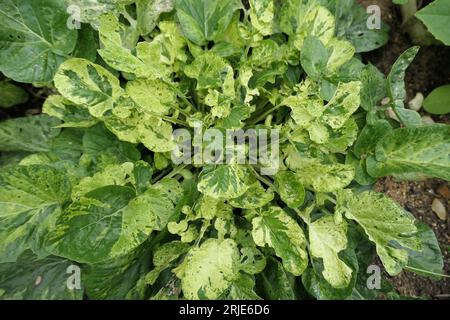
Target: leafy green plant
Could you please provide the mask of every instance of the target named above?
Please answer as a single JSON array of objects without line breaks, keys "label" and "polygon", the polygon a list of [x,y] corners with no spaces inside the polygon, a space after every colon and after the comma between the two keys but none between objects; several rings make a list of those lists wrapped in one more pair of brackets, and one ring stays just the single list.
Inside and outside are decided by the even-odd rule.
[{"label": "leafy green plant", "polygon": [[[47,98],[42,115],[0,122],[1,171],[0,176],[0,295],[4,298],[82,298],[84,292],[89,299],[295,299],[310,296],[320,299],[374,298],[391,288],[385,283],[373,290],[367,288],[367,269],[377,254],[389,275],[397,275],[404,269],[437,278],[442,277],[442,256],[433,232],[387,196],[370,190],[378,177],[393,176],[404,179],[417,179],[428,176],[450,180],[450,127],[446,125],[424,125],[417,113],[404,108],[404,74],[419,48],[411,48],[401,56],[386,79],[372,64],[364,65],[354,53],[372,50],[386,42],[386,29],[368,31],[363,21],[364,12],[354,1],[251,0],[247,8],[239,0],[218,0],[136,1],[75,1],[70,4],[95,5],[103,10],[83,10],[82,21],[98,28],[99,58],[65,57],[52,79],[58,93]],[[274,129],[280,130],[278,172],[265,177],[259,169],[276,165],[262,161],[255,164],[173,164],[170,153],[178,146],[172,132],[181,127],[192,133],[199,125],[203,130]],[[82,287],[69,290],[59,272],[72,263],[81,266]],[[26,280],[40,274],[50,274],[38,286]],[[398,122],[385,117],[387,107],[394,109]],[[385,95],[390,98],[389,106],[379,106]],[[23,72],[10,64],[10,73]],[[21,6],[28,7],[32,1],[21,1]]]},{"label": "leafy green plant", "polygon": [[0,71],[8,77],[19,82],[50,82],[58,66],[64,59],[74,51],[77,39],[77,31],[68,29],[66,23],[68,17],[64,3],[57,0],[22,1],[18,0],[1,0],[0,5],[0,40],[2,44],[0,55]]},{"label": "leafy green plant", "polygon": [[435,89],[428,95],[424,101],[424,109],[428,112],[434,114],[445,114],[450,113],[450,85],[445,85],[439,87]]},{"label": "leafy green plant", "polygon": [[7,80],[0,80],[0,108],[9,108],[18,105],[22,104],[28,101],[28,95],[26,91],[22,88],[14,84]]},{"label": "leafy green plant", "polygon": [[[396,4],[401,5],[401,10],[403,18],[403,24],[413,39],[416,43],[426,45],[435,44],[440,42],[446,45],[450,45],[450,1],[446,0],[435,0],[423,8],[420,9],[418,0],[392,0]],[[434,41],[429,32],[436,39],[440,41],[438,42]]]},{"label": "leafy green plant", "polygon": [[434,37],[442,42],[446,45],[450,45],[450,20],[449,22],[450,14],[450,1],[446,0],[436,0],[427,6],[416,13],[416,16],[427,26],[428,30],[432,33]]},{"label": "leafy green plant", "polygon": [[[434,1],[420,10],[417,0],[393,0],[393,2],[401,6],[401,10],[403,17],[403,23],[412,38],[416,43],[424,45],[439,44],[450,45],[450,1],[446,0],[438,0]],[[445,114],[449,112],[448,98],[450,94],[449,84],[437,88],[431,93],[424,102],[424,107],[427,112],[434,114]]]}]

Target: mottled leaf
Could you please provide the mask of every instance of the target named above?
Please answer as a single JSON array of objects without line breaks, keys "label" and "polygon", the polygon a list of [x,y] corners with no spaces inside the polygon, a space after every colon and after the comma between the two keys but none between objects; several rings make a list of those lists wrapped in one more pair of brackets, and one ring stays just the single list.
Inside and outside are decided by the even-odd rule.
[{"label": "mottled leaf", "polygon": [[47,254],[44,244],[44,238],[54,227],[55,220],[61,212],[61,207],[70,196],[70,183],[66,176],[61,172],[51,167],[42,165],[32,165],[3,168],[0,174],[0,220],[1,224],[0,235],[0,262],[14,262],[20,254],[27,249],[31,249],[40,256]]},{"label": "mottled leaf", "polygon": [[401,128],[389,132],[377,145],[374,157],[369,158],[367,163],[368,171],[372,176],[377,177],[391,175],[420,174],[450,180],[450,155],[449,151],[450,145],[450,126],[442,124],[438,124],[430,126]]},{"label": "mottled leaf", "polygon": [[391,275],[397,275],[407,265],[408,259],[408,249],[420,251],[421,247],[420,242],[416,234],[417,230],[411,215],[391,199],[383,194],[370,191],[366,191],[356,195],[350,190],[344,190],[338,193],[338,200],[337,211],[343,214],[349,219],[355,220],[364,230],[371,241],[375,243],[377,252],[387,272]]},{"label": "mottled leaf", "polygon": [[59,92],[67,99],[75,104],[86,106],[94,117],[101,117],[107,111],[113,108],[114,99],[121,95],[123,90],[120,86],[119,80],[102,66],[94,64],[87,60],[77,58],[73,58],[63,63],[60,67],[55,77],[55,85]]},{"label": "mottled leaf", "polygon": [[347,247],[347,227],[345,222],[336,223],[334,217],[329,215],[319,219],[308,225],[310,247],[309,248],[310,252],[313,257],[322,259],[324,267],[323,276],[333,287],[340,288],[347,287],[350,283],[352,275],[352,269],[339,258],[339,253]]},{"label": "mottled leaf", "polygon": [[58,119],[45,115],[40,115],[34,116],[13,119],[0,122],[0,151],[18,151],[41,152],[50,151],[51,140],[60,134],[60,129],[56,128],[60,123]]},{"label": "mottled leaf", "polygon": [[181,281],[184,296],[188,299],[216,299],[226,290],[238,276],[238,271],[239,253],[236,243],[230,239],[222,240],[212,239],[208,239],[200,247],[194,247],[189,251],[182,264],[173,271]]},{"label": "mottled leaf", "polygon": [[406,70],[417,54],[419,50],[419,47],[412,47],[407,50],[401,54],[392,67],[390,72],[387,78],[388,90],[388,95],[390,99],[391,104],[394,110],[399,118],[405,125],[411,125],[410,118],[406,114],[404,115],[399,113],[398,110],[404,108],[404,101],[406,98],[406,93],[404,80],[405,76]]},{"label": "mottled leaf", "polygon": [[[381,25],[379,28],[373,25],[373,19],[379,18],[376,13],[368,14],[360,4],[353,0],[338,0],[336,3],[336,9],[335,13],[336,17],[336,33],[338,37],[344,38],[351,42],[355,48],[357,52],[368,52],[376,49],[386,44],[389,37],[388,33],[389,29],[385,23],[381,21]],[[367,28],[369,24],[372,28]]]},{"label": "mottled leaf", "polygon": [[135,193],[131,188],[122,186],[107,186],[91,191],[70,205],[65,212],[58,220],[55,228],[49,235],[47,240],[53,251],[59,255],[67,257],[80,262],[93,263],[101,262],[113,257],[130,253],[147,239],[153,230],[161,230],[167,223],[174,208],[173,202],[159,190],[153,187],[148,189],[145,193],[135,197]]},{"label": "mottled leaf", "polygon": [[140,0],[136,2],[137,23],[137,27],[141,35],[146,35],[150,33],[156,27],[160,14],[170,12],[174,9],[175,0],[152,0],[148,1],[144,0]]},{"label": "mottled leaf", "polygon": [[270,207],[266,209],[259,209],[257,212],[258,216],[252,219],[253,230],[252,233],[256,245],[264,247],[266,245],[273,248],[278,256],[282,259],[284,268],[291,273],[297,276],[302,274],[308,263],[308,255],[306,251],[306,239],[303,231],[294,219],[293,219],[279,207]]},{"label": "mottled leaf", "polygon": [[296,174],[290,171],[281,171],[275,175],[275,185],[278,191],[283,202],[284,202],[291,208],[297,208],[304,203],[305,195],[305,191],[304,187],[300,182]]},{"label": "mottled leaf", "polygon": [[264,189],[261,184],[262,183],[257,182],[252,185],[249,188],[244,194],[236,198],[232,199],[228,201],[233,207],[247,209],[254,209],[262,207],[274,199],[274,191],[270,189]]},{"label": "mottled leaf", "polygon": [[56,118],[57,118],[64,122],[58,126],[61,127],[78,127],[82,128],[86,127],[90,127],[96,124],[97,120],[92,116],[90,114],[88,109],[82,106],[75,105],[71,102],[63,97],[58,95],[52,95],[47,98],[43,106],[42,112]]},{"label": "mottled leaf", "polygon": [[176,0],[176,11],[183,31],[186,37],[197,45],[205,45],[209,41],[213,41],[223,33],[228,26],[232,18],[234,12],[242,7],[240,0],[211,0],[206,2],[202,0]]},{"label": "mottled leaf", "polygon": [[81,281],[78,288],[69,289],[69,284],[77,284],[71,282],[71,277],[77,276],[76,272],[79,267],[72,262],[68,260],[52,256],[42,259],[38,259],[32,252],[28,251],[21,255],[16,263],[6,263],[0,264],[0,298],[4,300],[79,300],[83,299],[83,289]]},{"label": "mottled leaf", "polygon": [[236,198],[244,194],[249,189],[247,169],[243,166],[232,164],[230,165],[220,165],[215,168],[210,168],[204,171],[201,175],[198,184],[198,190],[204,194],[214,198],[220,198],[231,199]]}]

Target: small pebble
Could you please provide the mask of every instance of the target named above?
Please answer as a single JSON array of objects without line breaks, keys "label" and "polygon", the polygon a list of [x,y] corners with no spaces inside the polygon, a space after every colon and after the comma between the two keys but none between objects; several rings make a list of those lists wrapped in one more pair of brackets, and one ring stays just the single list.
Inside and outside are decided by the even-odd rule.
[{"label": "small pebble", "polygon": [[42,281],[42,276],[37,276],[36,280],[35,281],[35,286],[38,286]]},{"label": "small pebble", "polygon": [[436,191],[436,192],[442,196],[447,200],[449,200],[450,198],[450,190],[448,186],[448,184],[443,184],[441,185],[440,185]]},{"label": "small pebble", "polygon": [[399,121],[399,120],[393,109],[389,107],[389,108],[386,109],[387,116],[392,119],[398,121]]},{"label": "small pebble", "polygon": [[408,105],[409,109],[416,111],[418,111],[421,109],[424,99],[424,98],[423,94],[419,92],[416,95],[413,99],[409,101]]},{"label": "small pebble", "polygon": [[423,118],[422,119],[423,123],[428,124],[433,124],[435,123],[433,119],[430,116],[426,115],[421,117]]},{"label": "small pebble", "polygon": [[432,209],[441,220],[446,220],[447,216],[446,208],[445,207],[439,199],[435,198],[433,201],[432,205]]},{"label": "small pebble", "polygon": [[41,112],[41,110],[37,108],[32,108],[34,109],[30,109],[26,110],[25,114],[29,116],[34,115],[40,114]]}]

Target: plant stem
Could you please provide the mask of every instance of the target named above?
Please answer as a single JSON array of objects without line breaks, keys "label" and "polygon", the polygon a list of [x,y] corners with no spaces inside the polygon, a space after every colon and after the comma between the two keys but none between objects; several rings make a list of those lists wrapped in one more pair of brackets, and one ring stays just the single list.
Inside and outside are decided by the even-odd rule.
[{"label": "plant stem", "polygon": [[248,126],[256,124],[261,121],[263,120],[272,113],[282,106],[284,105],[280,104],[271,108],[265,112],[260,116],[255,119],[250,121],[247,125]]},{"label": "plant stem", "polygon": [[186,104],[186,106],[190,107],[194,112],[198,112],[198,111],[194,106],[180,90],[170,82],[165,80],[162,80],[165,84],[169,86],[172,90],[174,90],[178,97],[179,98]]},{"label": "plant stem", "polygon": [[187,118],[189,118],[191,115],[181,108],[177,106],[172,106],[172,108],[178,111]]},{"label": "plant stem", "polygon": [[334,204],[336,204],[336,200],[332,197],[330,195],[326,194],[325,196],[327,199],[328,200]]},{"label": "plant stem", "polygon": [[171,172],[167,173],[167,171],[165,172],[163,172],[154,179],[152,184],[154,184],[159,181],[167,178],[171,178],[183,170],[189,165],[185,164],[184,165],[178,166],[174,168]]},{"label": "plant stem", "polygon": [[184,121],[177,119],[162,115],[150,111],[146,111],[146,113],[156,118],[160,118],[160,119],[168,121],[172,123],[181,125],[187,127],[188,127],[188,124]]},{"label": "plant stem", "polygon": [[153,179],[152,184],[154,184],[161,180],[169,173],[171,173],[167,170],[166,170],[162,172],[157,176],[157,177]]},{"label": "plant stem", "polygon": [[170,173],[166,176],[163,178],[171,178],[175,176],[177,174],[183,171],[188,165],[186,164],[182,165],[177,167]]},{"label": "plant stem", "polygon": [[415,0],[410,0],[405,4],[400,6],[400,10],[402,15],[403,20],[402,23],[404,25],[412,18],[413,18],[415,14],[417,11],[417,1]]},{"label": "plant stem", "polygon": [[450,276],[448,275],[437,273],[430,271],[418,268],[410,267],[412,266],[406,266],[405,268],[406,270],[420,272],[440,277],[450,278]]},{"label": "plant stem", "polygon": [[[265,178],[258,174],[254,168],[250,166],[250,169],[256,177],[257,179],[271,188],[277,193],[280,194],[279,191],[274,184],[270,180]],[[310,218],[310,217],[305,215],[302,211],[297,208],[290,208],[295,211],[300,218],[308,225],[311,223]]]},{"label": "plant stem", "polygon": [[149,114],[150,114],[155,117],[160,118],[167,121],[172,123],[182,125],[180,126],[188,127],[188,124],[184,121],[161,115],[158,115],[154,113],[149,112]]},{"label": "plant stem", "polygon": [[278,193],[278,191],[273,182],[268,179],[265,178],[260,175],[252,166],[248,166],[257,179],[274,190],[274,191]]},{"label": "plant stem", "polygon": [[310,225],[311,221],[309,216],[308,216],[303,212],[297,208],[293,209],[302,220],[308,225]]},{"label": "plant stem", "polygon": [[209,227],[211,225],[211,221],[209,220],[203,222],[201,229],[199,233],[199,235],[196,240],[194,244],[194,246],[198,246],[206,231]]},{"label": "plant stem", "polygon": [[122,10],[121,12],[124,17],[129,23],[133,28],[137,28],[136,27],[137,24],[135,19],[133,19],[127,11],[126,9]]},{"label": "plant stem", "polygon": [[413,43],[423,45],[430,46],[428,45],[438,44],[438,43],[424,25],[415,15],[422,4],[422,1],[413,0],[409,0],[406,4],[400,6],[400,9],[402,17],[402,26],[407,32],[412,39]]}]

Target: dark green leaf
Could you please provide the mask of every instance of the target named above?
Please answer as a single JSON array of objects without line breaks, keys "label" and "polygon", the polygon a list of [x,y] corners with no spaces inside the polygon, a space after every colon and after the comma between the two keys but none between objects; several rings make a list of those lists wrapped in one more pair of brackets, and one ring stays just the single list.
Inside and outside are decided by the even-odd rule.
[{"label": "dark green leaf", "polygon": [[384,76],[376,67],[371,64],[366,65],[360,75],[360,79],[362,83],[361,96],[361,105],[366,111],[373,110],[381,100],[385,97],[386,93],[386,80]]},{"label": "dark green leaf", "polygon": [[[82,300],[84,291],[81,280],[81,273],[78,273],[79,267],[73,264],[71,261],[52,256],[40,260],[28,250],[21,255],[16,263],[6,263],[0,264],[0,299],[5,300]],[[78,280],[79,287],[75,288]],[[70,280],[73,276],[73,282]]]},{"label": "dark green leaf", "polygon": [[[392,67],[390,72],[387,78],[388,86],[388,93],[392,107],[401,121],[406,125],[417,124],[413,122],[415,118],[409,114],[405,113],[399,114],[398,109],[404,108],[404,101],[406,98],[406,93],[404,79],[406,70],[413,60],[419,51],[419,47],[411,47],[400,55],[400,56],[397,60]],[[411,123],[411,118],[413,123]]]},{"label": "dark green leaf", "polygon": [[371,17],[357,1],[353,0],[336,0],[336,30],[337,36],[342,37],[350,41],[356,49],[356,52],[368,52],[376,49],[384,45],[388,42],[389,35],[388,34],[389,28],[385,23],[381,22],[381,28],[368,29],[368,22],[370,18],[380,18],[379,16]]},{"label": "dark green leaf", "polygon": [[35,0],[31,1],[15,0],[0,0],[0,42],[2,46],[0,52],[0,70],[7,76],[19,82],[50,82],[59,66],[74,49],[77,39],[77,30],[68,29],[67,23],[69,16],[66,12],[67,7],[63,1],[57,0]]},{"label": "dark green leaf", "polygon": [[445,85],[437,88],[432,91],[426,98],[423,102],[424,109],[428,112],[432,114],[438,114],[438,115],[450,113],[450,85]]},{"label": "dark green leaf", "polygon": [[28,94],[24,89],[9,82],[4,81],[0,81],[0,108],[9,108],[17,105],[22,104],[28,101]]},{"label": "dark green leaf", "polygon": [[176,0],[176,8],[178,18],[185,36],[198,45],[205,45],[209,41],[213,41],[220,36],[227,28],[233,16],[234,12],[242,7],[240,0],[211,0],[206,2],[202,0]]},{"label": "dark green leaf", "polygon": [[258,283],[260,288],[261,294],[265,299],[272,300],[296,300],[296,295],[294,286],[295,278],[283,268],[283,266],[277,259],[270,257],[272,258],[267,259],[267,265],[262,273],[258,275]]},{"label": "dark green leaf", "polygon": [[328,59],[329,61],[330,54],[328,50],[320,40],[318,37],[308,36],[305,40],[301,53],[301,64],[306,73],[313,79],[318,80],[326,70]]},{"label": "dark green leaf", "polygon": [[418,222],[417,225],[418,231],[418,235],[422,244],[422,251],[416,251],[408,250],[409,252],[408,263],[406,267],[407,269],[420,275],[433,277],[439,279],[439,275],[444,273],[443,269],[444,265],[440,247],[433,230],[424,223]]},{"label": "dark green leaf", "polygon": [[44,245],[44,238],[54,227],[55,220],[61,212],[61,207],[70,196],[70,183],[66,176],[61,172],[49,166],[38,165],[3,168],[0,174],[0,226],[0,262],[7,262],[14,261],[25,249],[31,249],[39,255],[47,255],[47,249]]},{"label": "dark green leaf", "polygon": [[49,151],[51,139],[55,138],[60,133],[60,129],[54,128],[61,123],[58,119],[45,115],[39,115],[37,116],[33,116],[8,120],[0,122],[0,150],[5,151],[19,151],[42,152]]}]

